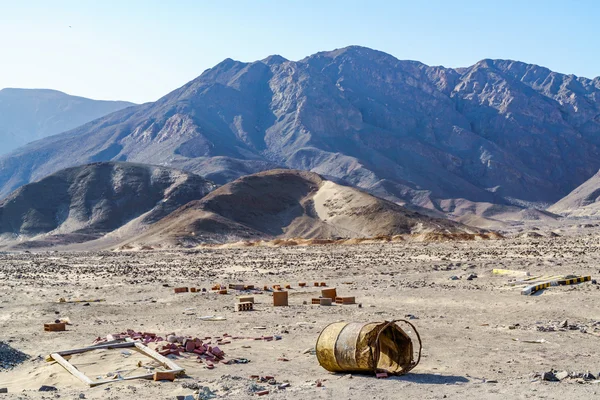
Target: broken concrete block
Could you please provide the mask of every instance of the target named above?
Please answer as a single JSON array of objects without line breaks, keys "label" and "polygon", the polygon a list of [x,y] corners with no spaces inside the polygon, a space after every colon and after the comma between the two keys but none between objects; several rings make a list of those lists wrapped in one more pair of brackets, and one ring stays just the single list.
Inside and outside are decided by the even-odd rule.
[{"label": "broken concrete block", "polygon": [[319,305],[320,304],[322,306],[331,306],[333,303],[332,299],[327,297],[323,297],[319,299],[320,301]]}]

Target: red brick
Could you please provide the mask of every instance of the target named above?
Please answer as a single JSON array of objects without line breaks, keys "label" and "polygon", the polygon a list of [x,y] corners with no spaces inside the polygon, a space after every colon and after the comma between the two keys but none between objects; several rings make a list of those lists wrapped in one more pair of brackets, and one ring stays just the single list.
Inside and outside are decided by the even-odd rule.
[{"label": "red brick", "polygon": [[175,373],[173,372],[163,372],[157,371],[154,373],[153,380],[155,381],[159,381],[163,380],[174,381],[175,379]]},{"label": "red brick", "polygon": [[51,323],[47,324],[44,324],[44,331],[52,332],[65,331],[66,331],[66,324],[64,323]]}]

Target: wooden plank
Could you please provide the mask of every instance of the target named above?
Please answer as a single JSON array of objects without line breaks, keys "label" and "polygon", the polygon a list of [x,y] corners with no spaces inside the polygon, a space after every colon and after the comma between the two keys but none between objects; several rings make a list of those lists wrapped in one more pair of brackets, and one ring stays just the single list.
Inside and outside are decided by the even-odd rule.
[{"label": "wooden plank", "polygon": [[54,353],[55,354],[64,355],[69,355],[82,353],[95,350],[102,349],[113,349],[130,347],[134,347],[134,342],[123,342],[125,343],[109,344],[105,344],[93,346],[77,349],[63,351]]},{"label": "wooden plank", "polygon": [[[132,380],[137,379],[153,379],[154,373],[150,373],[148,374],[139,375],[128,377],[123,377],[119,379],[102,380],[94,382],[90,385],[92,387],[97,386],[102,384],[111,383],[122,381]],[[180,368],[179,369],[166,371],[164,372],[174,372],[176,375],[184,371],[184,369]]]},{"label": "wooden plank", "polygon": [[52,353],[51,356],[54,360],[66,369],[73,375],[88,385],[93,386],[94,382],[63,358],[60,354],[56,353]]},{"label": "wooden plank", "polygon": [[90,386],[93,387],[108,383],[112,383],[120,381],[139,379],[152,379],[154,374],[150,372],[150,374],[139,375],[117,379],[109,379],[96,381],[91,383]]},{"label": "wooden plank", "polygon": [[179,370],[184,371],[176,363],[166,357],[151,349],[143,344],[138,342],[134,342],[136,347],[142,352],[152,358],[162,363],[166,367],[167,367],[171,370]]}]

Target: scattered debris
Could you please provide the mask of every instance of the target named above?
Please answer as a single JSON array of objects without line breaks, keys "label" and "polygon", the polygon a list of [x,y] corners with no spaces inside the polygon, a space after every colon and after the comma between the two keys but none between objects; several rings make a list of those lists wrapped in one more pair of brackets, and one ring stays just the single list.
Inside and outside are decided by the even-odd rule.
[{"label": "scattered debris", "polygon": [[519,341],[525,343],[529,343],[540,344],[547,343],[548,341],[544,339],[530,340],[523,340],[516,338],[511,339],[514,341]]},{"label": "scattered debris", "polygon": [[540,378],[544,381],[555,382],[559,382],[567,380],[574,380],[579,383],[591,383],[598,382],[596,379],[597,377],[589,371],[583,372],[573,372],[552,370],[542,373],[538,373],[534,374],[534,378]]},{"label": "scattered debris", "polygon": [[522,271],[503,269],[493,269],[491,274],[498,275],[521,275],[530,276],[530,273],[526,271]]},{"label": "scattered debris", "polygon": [[220,316],[202,316],[197,318],[203,321],[223,321],[228,320],[224,317]]},{"label": "scattered debris", "polygon": [[90,299],[86,300],[70,299],[68,300],[64,298],[59,298],[58,301],[58,303],[89,303],[102,302],[107,301],[104,299]]}]

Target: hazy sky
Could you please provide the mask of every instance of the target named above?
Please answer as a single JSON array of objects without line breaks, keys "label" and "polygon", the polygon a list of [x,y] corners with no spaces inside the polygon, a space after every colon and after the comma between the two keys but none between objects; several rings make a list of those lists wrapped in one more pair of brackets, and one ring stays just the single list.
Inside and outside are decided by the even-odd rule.
[{"label": "hazy sky", "polygon": [[554,70],[592,78],[600,74],[600,1],[596,0],[480,0],[474,1],[380,0],[251,0],[243,1],[163,0],[77,1],[55,0],[0,0],[0,87],[50,88],[97,99],[119,99],[137,102],[154,101],[227,57],[250,62],[276,53],[295,61],[316,52],[355,44],[366,46],[390,53],[400,59],[418,60],[430,65],[468,66],[483,58],[509,58],[546,66]]}]

